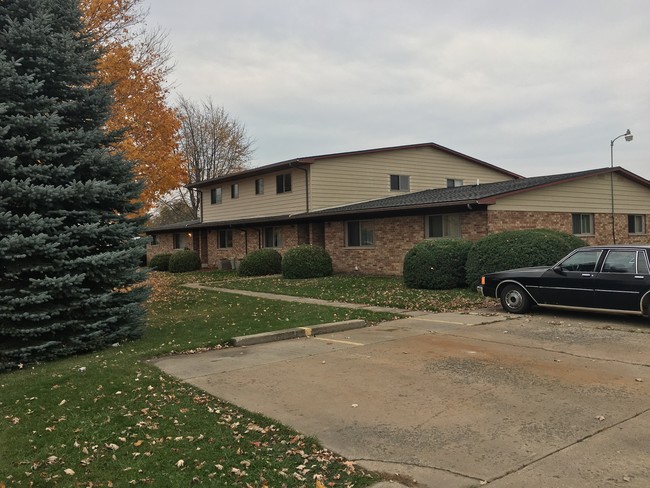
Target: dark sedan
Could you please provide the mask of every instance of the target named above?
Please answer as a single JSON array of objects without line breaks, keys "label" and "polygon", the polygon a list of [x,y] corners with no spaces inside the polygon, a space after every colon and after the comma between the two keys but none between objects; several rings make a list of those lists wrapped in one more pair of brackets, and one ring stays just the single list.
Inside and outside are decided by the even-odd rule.
[{"label": "dark sedan", "polygon": [[650,246],[593,246],[576,249],[552,267],[523,268],[486,274],[477,289],[484,296],[498,298],[506,311],[514,313],[526,313],[534,304],[543,307],[587,310],[648,316],[650,312],[650,267],[648,258],[650,251]]}]

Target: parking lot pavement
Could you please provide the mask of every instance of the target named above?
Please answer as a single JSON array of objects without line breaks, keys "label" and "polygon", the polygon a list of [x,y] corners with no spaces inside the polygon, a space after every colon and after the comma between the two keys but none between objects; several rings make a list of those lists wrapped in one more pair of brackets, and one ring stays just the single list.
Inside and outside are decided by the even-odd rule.
[{"label": "parking lot pavement", "polygon": [[221,398],[286,423],[307,434],[316,436],[325,446],[370,469],[410,476],[423,486],[472,487],[487,483],[498,488],[527,486],[588,488],[613,486],[648,487],[650,467],[650,324],[640,319],[542,313],[518,317],[497,314],[431,314],[389,322],[373,327],[314,337],[156,360],[158,367]]}]

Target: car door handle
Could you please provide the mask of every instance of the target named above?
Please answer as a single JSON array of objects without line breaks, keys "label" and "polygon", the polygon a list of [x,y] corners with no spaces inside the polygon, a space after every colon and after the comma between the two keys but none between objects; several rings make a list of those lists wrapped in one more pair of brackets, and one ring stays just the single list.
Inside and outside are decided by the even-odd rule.
[{"label": "car door handle", "polygon": [[644,279],[644,276],[638,275],[637,275],[633,278],[638,279]]},{"label": "car door handle", "polygon": [[582,273],[582,275],[580,276],[585,277],[589,277],[593,276],[592,274],[588,273]]}]

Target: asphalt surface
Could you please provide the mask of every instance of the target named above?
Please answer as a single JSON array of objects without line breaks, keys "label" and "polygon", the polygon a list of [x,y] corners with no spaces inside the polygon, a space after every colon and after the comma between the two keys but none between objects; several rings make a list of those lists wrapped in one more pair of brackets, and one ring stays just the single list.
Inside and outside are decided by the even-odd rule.
[{"label": "asphalt surface", "polygon": [[370,327],[196,354],[161,358],[154,362],[160,369],[230,402],[274,418],[320,440],[328,448],[369,469],[412,478],[418,486],[460,488],[483,486],[503,487],[586,488],[623,486],[650,487],[650,322],[640,318],[606,317],[584,314],[556,314],[540,311],[528,316],[511,316],[499,313],[450,313],[421,315]]}]

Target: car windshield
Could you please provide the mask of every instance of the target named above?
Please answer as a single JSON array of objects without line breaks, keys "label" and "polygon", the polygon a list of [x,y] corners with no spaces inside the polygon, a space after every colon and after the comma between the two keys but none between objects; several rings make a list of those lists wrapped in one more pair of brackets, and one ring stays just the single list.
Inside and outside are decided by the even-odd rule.
[{"label": "car windshield", "polygon": [[590,272],[594,271],[602,250],[586,250],[584,251],[579,251],[569,257],[559,264],[564,271],[571,271]]}]

